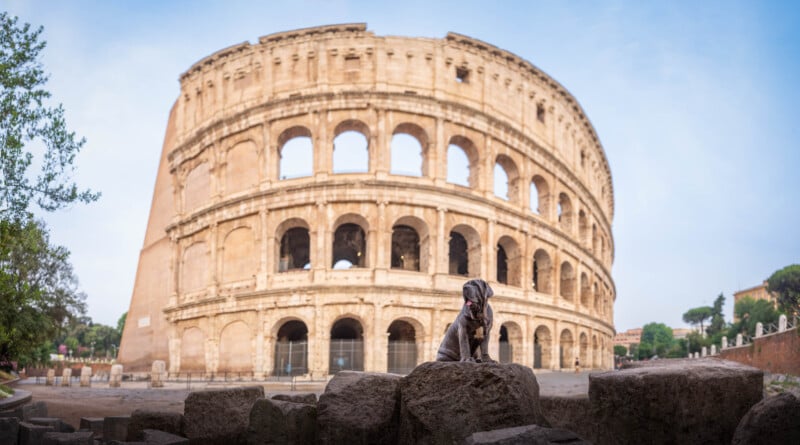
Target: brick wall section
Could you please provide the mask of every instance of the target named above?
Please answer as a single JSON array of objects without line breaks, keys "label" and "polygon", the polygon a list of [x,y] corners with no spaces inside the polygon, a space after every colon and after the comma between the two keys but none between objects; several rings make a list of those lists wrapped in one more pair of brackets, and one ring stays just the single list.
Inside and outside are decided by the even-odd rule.
[{"label": "brick wall section", "polygon": [[774,373],[800,375],[800,334],[796,328],[780,333],[770,335],[755,339],[753,343],[746,346],[726,349],[719,354],[721,358],[738,362],[755,367]]}]

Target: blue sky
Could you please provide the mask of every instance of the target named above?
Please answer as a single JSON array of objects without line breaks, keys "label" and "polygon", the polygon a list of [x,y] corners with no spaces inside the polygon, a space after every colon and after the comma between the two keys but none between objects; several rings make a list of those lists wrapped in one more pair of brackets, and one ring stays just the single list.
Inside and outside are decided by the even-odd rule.
[{"label": "blue sky", "polygon": [[47,44],[43,59],[54,98],[65,105],[69,127],[89,140],[78,159],[77,181],[104,194],[99,202],[43,216],[51,229],[53,241],[68,247],[83,290],[88,294],[89,315],[99,323],[114,324],[128,306],[147,220],[168,112],[179,91],[178,76],[196,61],[224,47],[274,32],[333,23],[364,22],[377,34],[443,38],[449,30],[475,37],[517,54],[547,72],[574,94],[595,126],[608,156],[614,183],[616,213],[612,224],[616,248],[612,272],[618,291],[614,320],[619,331],[656,321],[681,328],[681,314],[690,308],[711,303],[721,291],[727,296],[726,317],[732,317],[732,292],[758,284],[778,268],[800,261],[800,154],[796,104],[800,103],[800,29],[800,7],[790,2],[468,2],[375,2],[111,2],[3,1],[1,8],[35,25],[44,25]]}]

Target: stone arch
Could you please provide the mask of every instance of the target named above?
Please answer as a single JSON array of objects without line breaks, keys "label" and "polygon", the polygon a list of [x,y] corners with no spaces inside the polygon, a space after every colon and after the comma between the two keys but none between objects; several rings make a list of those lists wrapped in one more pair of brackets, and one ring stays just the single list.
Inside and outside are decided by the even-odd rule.
[{"label": "stone arch", "polygon": [[237,320],[226,325],[220,332],[218,372],[247,373],[253,372],[253,338],[250,327],[243,321]]},{"label": "stone arch", "polygon": [[580,359],[579,363],[582,368],[590,368],[591,364],[589,358],[589,342],[587,334],[583,331],[579,336],[579,357]]},{"label": "stone arch", "polygon": [[423,128],[413,123],[401,123],[395,129],[392,134],[391,147],[391,163],[390,172],[395,175],[418,176],[428,176],[428,153],[429,139],[427,134]]},{"label": "stone arch", "polygon": [[209,168],[206,162],[202,162],[195,166],[186,176],[183,191],[184,213],[189,213],[209,203],[211,192],[211,188]]},{"label": "stone arch", "polygon": [[581,209],[578,213],[579,242],[582,246],[589,247],[589,237],[588,219],[583,209]]},{"label": "stone arch", "polygon": [[180,278],[180,288],[182,293],[197,291],[205,288],[209,280],[209,254],[205,242],[201,241],[193,243],[184,250]]},{"label": "stone arch", "polygon": [[540,215],[546,218],[549,218],[550,201],[550,192],[548,183],[541,175],[534,175],[531,181],[530,188],[530,208],[532,212]]},{"label": "stone arch", "polygon": [[278,138],[278,178],[282,180],[300,177],[307,177],[313,175],[314,155],[312,133],[308,128],[301,126],[294,126],[283,131]]},{"label": "stone arch", "polygon": [[601,311],[600,305],[601,303],[601,298],[597,283],[596,281],[593,286],[593,306],[595,314],[599,314]]},{"label": "stone arch", "polygon": [[345,315],[335,320],[331,327],[330,334],[329,369],[329,374],[333,374],[342,370],[364,371],[364,330],[363,325],[359,319],[351,315]]},{"label": "stone arch", "polygon": [[559,194],[558,203],[558,222],[564,232],[568,232],[572,229],[573,208],[571,200],[567,194],[563,192]]},{"label": "stone arch", "polygon": [[597,227],[595,223],[593,223],[592,226],[592,242],[591,246],[592,252],[593,254],[597,255],[598,251],[598,242]]},{"label": "stone arch", "polygon": [[559,352],[560,350],[559,365],[560,368],[571,368],[574,364],[574,338],[572,332],[568,329],[562,329],[559,339]]},{"label": "stone arch", "polygon": [[553,272],[553,266],[552,261],[548,253],[543,249],[537,249],[534,254],[532,280],[533,288],[538,292],[547,294],[552,293]]},{"label": "stone arch", "polygon": [[258,183],[259,177],[259,171],[257,167],[259,164],[259,158],[258,149],[254,141],[250,140],[245,140],[234,145],[227,151],[225,161],[225,194],[228,195],[254,188]]},{"label": "stone arch", "polygon": [[[427,272],[429,268],[430,252],[430,235],[428,225],[420,218],[413,216],[404,216],[397,219],[393,224],[392,247],[392,268],[398,268],[408,270],[415,270],[423,272]],[[416,259],[411,264],[416,263],[418,267],[409,269],[405,258],[402,263],[403,267],[395,267],[395,228],[402,226],[410,228],[416,233],[417,237]],[[398,239],[398,246],[402,247],[404,244]],[[409,250],[401,248],[396,253]]]},{"label": "stone arch", "polygon": [[590,308],[591,302],[591,289],[588,277],[586,273],[582,272],[580,276],[580,304],[586,308]]},{"label": "stone arch", "polygon": [[275,349],[273,375],[302,375],[308,373],[308,328],[305,322],[296,318],[283,319],[275,325]]},{"label": "stone arch", "polygon": [[449,251],[449,273],[452,275],[462,275],[470,277],[476,277],[480,275],[481,259],[481,255],[480,234],[472,227],[465,224],[458,224],[452,228],[450,232]]},{"label": "stone arch", "polygon": [[222,282],[227,283],[254,278],[257,272],[258,265],[257,252],[254,234],[252,229],[246,226],[242,226],[232,230],[226,235],[223,243],[222,262]]},{"label": "stone arch", "polygon": [[205,348],[206,342],[206,337],[204,332],[198,327],[189,327],[184,330],[181,336],[180,367],[180,372],[205,372],[206,366]]},{"label": "stone arch", "polygon": [[[454,136],[449,140],[447,155],[447,182],[469,187],[474,188],[478,187],[479,169],[480,171],[478,150],[472,141],[465,137],[461,136]],[[457,172],[462,166],[463,161],[461,154],[466,160],[467,175],[463,175],[463,172]]]},{"label": "stone arch", "polygon": [[575,291],[575,271],[572,265],[567,260],[561,263],[560,278],[560,285],[559,292],[561,297],[570,302],[574,301]]},{"label": "stone arch", "polygon": [[514,286],[521,286],[521,268],[522,258],[518,243],[509,236],[505,235],[499,238],[496,248],[497,252],[496,278],[498,282]]},{"label": "stone arch", "polygon": [[391,261],[390,268],[395,269],[419,271],[421,267],[420,263],[421,259],[420,252],[420,237],[416,230],[412,227],[400,224],[396,224],[392,228],[391,253]]},{"label": "stone arch", "polygon": [[552,339],[550,330],[547,326],[541,325],[536,328],[534,335],[534,369],[549,369],[552,365],[552,349],[551,351]]},{"label": "stone arch", "polygon": [[416,367],[418,359],[417,330],[411,322],[401,318],[393,321],[387,329],[388,338],[387,361],[387,372],[398,374],[408,374]]},{"label": "stone arch", "polygon": [[348,214],[340,217],[334,226],[333,254],[332,267],[339,268],[348,268],[345,262],[349,263],[351,267],[367,267],[367,241],[368,225],[367,221],[363,216],[352,214]]},{"label": "stone arch", "polygon": [[516,322],[510,321],[505,321],[500,327],[497,332],[499,345],[499,356],[497,360],[502,363],[508,363],[519,362],[519,355],[522,351],[522,329]]},{"label": "stone arch", "polygon": [[308,223],[304,219],[298,218],[290,218],[279,224],[276,230],[276,236],[278,252],[277,271],[282,272],[294,270],[307,270],[311,268],[311,247],[309,227]]},{"label": "stone arch", "polygon": [[368,126],[362,122],[357,120],[346,120],[337,125],[334,131],[333,150],[333,173],[364,173],[369,172],[370,152],[370,132]]},{"label": "stone arch", "polygon": [[505,175],[506,185],[498,187],[499,184],[495,183],[494,190],[495,195],[510,202],[515,203],[519,202],[520,189],[519,185],[520,179],[519,170],[516,164],[510,157],[501,154],[496,157],[495,164],[495,178],[497,181],[498,175],[498,166],[502,171],[501,179]]}]

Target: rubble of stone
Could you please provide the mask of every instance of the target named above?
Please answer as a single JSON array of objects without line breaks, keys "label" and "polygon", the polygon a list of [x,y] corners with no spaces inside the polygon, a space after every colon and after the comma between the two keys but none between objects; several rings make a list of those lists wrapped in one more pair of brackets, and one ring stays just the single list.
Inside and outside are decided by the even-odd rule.
[{"label": "rubble of stone", "polygon": [[317,402],[314,394],[282,394],[266,400],[262,386],[191,392],[185,401],[184,414],[136,409],[131,415],[81,419],[79,431],[57,418],[47,417],[46,405],[38,402],[0,414],[0,445],[61,444],[122,445],[245,444],[385,444],[389,445],[422,444],[641,444],[695,443],[714,444],[800,444],[800,396],[790,392],[763,398],[763,373],[755,368],[716,359],[661,360],[620,371],[590,374],[589,397],[539,397],[539,387],[532,370],[521,365],[448,362],[428,362],[419,366],[407,376],[358,372],[340,372],[331,380]]}]

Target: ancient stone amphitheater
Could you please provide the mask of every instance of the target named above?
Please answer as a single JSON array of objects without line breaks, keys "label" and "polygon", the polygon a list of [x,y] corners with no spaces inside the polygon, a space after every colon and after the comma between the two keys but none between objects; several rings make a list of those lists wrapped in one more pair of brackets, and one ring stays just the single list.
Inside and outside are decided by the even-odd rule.
[{"label": "ancient stone amphitheater", "polygon": [[495,288],[492,356],[542,369],[571,368],[579,356],[582,367],[611,368],[615,289],[610,270],[613,259],[613,190],[609,166],[599,139],[580,105],[564,87],[524,59],[478,40],[451,32],[443,39],[376,36],[360,23],[281,32],[222,50],[196,63],[180,77],[181,92],[170,114],[145,239],[119,357],[129,370],[148,369],[153,360],[166,360],[170,374],[202,375],[239,373],[257,378],[288,375],[322,378],[343,369],[405,373],[423,361],[433,360],[445,329],[461,308],[461,285],[472,276],[484,278]]}]

